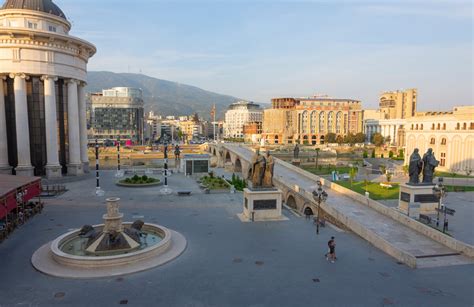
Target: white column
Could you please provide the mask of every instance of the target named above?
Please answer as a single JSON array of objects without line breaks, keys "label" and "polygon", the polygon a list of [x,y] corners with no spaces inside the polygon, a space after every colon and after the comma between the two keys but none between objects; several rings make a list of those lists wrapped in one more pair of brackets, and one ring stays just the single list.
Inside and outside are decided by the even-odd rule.
[{"label": "white column", "polygon": [[89,173],[88,147],[87,130],[86,107],[85,84],[81,82],[78,86],[78,100],[79,106],[78,110],[79,114],[80,138],[80,145],[81,161],[83,165],[83,171]]},{"label": "white column", "polygon": [[0,157],[0,174],[11,174],[11,168],[9,164],[8,154],[7,133],[6,118],[5,107],[4,92],[4,88],[3,81],[7,78],[4,76],[0,76],[0,141]]},{"label": "white column", "polygon": [[41,76],[44,83],[45,123],[46,145],[47,155],[46,174],[47,178],[56,178],[61,177],[61,167],[59,163],[58,138],[57,115],[55,85],[56,77],[46,76]]},{"label": "white column", "polygon": [[31,164],[30,151],[29,126],[28,117],[27,97],[26,86],[26,80],[27,76],[24,74],[11,74],[10,77],[14,79],[15,114],[16,130],[17,151],[18,159],[18,164],[16,168],[16,174],[22,176],[34,176],[34,169]]},{"label": "white column", "polygon": [[82,174],[82,166],[80,148],[80,131],[79,122],[78,89],[78,81],[70,79],[67,84],[68,90],[68,130],[69,150],[69,154],[68,175],[78,175]]}]

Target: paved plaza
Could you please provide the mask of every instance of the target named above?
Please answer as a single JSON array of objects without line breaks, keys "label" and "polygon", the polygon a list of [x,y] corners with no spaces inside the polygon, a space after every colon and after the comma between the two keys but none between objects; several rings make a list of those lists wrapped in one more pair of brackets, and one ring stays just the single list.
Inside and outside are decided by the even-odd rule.
[{"label": "paved plaza", "polygon": [[[331,227],[324,227],[318,237],[312,223],[285,210],[288,221],[278,222],[241,223],[235,214],[242,212],[242,194],[202,194],[193,179],[174,174],[169,181],[173,189],[191,189],[194,193],[191,197],[159,196],[159,188],[121,188],[114,185],[114,172],[105,171],[101,183],[107,195],[101,198],[94,196],[95,182],[93,174],[66,184],[70,191],[59,197],[46,200],[45,210],[18,229],[0,245],[1,266],[0,271],[3,281],[0,285],[0,306],[114,306],[118,305],[143,306],[473,306],[474,265],[463,265],[415,270],[397,262],[356,235],[349,232],[341,232]],[[101,223],[105,207],[105,197],[116,196],[121,198],[121,210],[125,215],[124,220],[129,221],[140,218],[178,231],[186,237],[188,245],[183,255],[170,263],[148,271],[120,277],[82,280],[73,280],[50,277],[34,270],[30,263],[30,257],[37,248],[72,228],[78,228],[85,224]],[[338,261],[333,265],[323,257],[330,236],[336,236]]]}]

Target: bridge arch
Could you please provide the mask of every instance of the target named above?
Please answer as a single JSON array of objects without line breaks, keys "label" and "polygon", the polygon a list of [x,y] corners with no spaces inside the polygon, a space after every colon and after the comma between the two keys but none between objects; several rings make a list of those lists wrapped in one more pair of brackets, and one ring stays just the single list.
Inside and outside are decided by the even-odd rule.
[{"label": "bridge arch", "polygon": [[226,151],[225,156],[225,162],[227,163],[231,162],[229,163],[232,163],[231,155],[229,151]]},{"label": "bridge arch", "polygon": [[297,203],[295,197],[290,193],[287,197],[286,201],[286,205],[294,209],[297,209]]},{"label": "bridge arch", "polygon": [[238,173],[242,173],[243,174],[242,164],[239,158],[236,158],[234,166],[234,172]]},{"label": "bridge arch", "polygon": [[215,147],[212,151],[213,156],[217,156],[217,153]]}]

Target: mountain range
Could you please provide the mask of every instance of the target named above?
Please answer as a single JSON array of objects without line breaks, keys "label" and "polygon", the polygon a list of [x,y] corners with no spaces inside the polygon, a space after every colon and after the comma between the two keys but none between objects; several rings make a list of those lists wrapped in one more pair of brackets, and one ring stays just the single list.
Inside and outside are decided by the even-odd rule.
[{"label": "mountain range", "polygon": [[201,118],[210,119],[211,106],[216,105],[216,117],[222,119],[225,111],[231,103],[241,100],[235,97],[219,94],[201,89],[197,87],[155,78],[141,74],[123,73],[117,73],[102,71],[88,71],[88,79],[87,92],[100,92],[104,89],[115,87],[129,87],[142,88],[146,111],[153,111],[158,114],[165,115],[192,115],[197,112]]}]

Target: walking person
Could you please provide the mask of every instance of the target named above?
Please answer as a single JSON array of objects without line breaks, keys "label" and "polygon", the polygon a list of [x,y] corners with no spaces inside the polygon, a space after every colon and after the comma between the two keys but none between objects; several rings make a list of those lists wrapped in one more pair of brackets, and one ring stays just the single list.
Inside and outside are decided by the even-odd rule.
[{"label": "walking person", "polygon": [[328,253],[325,255],[327,260],[330,261],[332,262],[330,263],[334,263],[336,259],[336,255],[335,250],[336,245],[335,241],[335,237],[331,237],[331,238],[328,242]]}]

